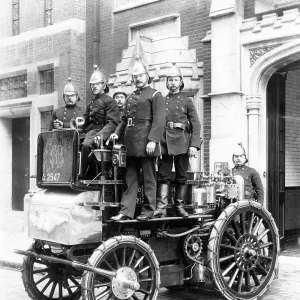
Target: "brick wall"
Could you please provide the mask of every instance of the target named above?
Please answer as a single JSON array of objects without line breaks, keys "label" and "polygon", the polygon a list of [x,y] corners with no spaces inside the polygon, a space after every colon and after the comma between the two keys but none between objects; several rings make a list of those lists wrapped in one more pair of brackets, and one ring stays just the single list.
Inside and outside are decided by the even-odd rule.
[{"label": "brick wall", "polygon": [[286,152],[285,157],[285,187],[300,186],[300,138],[299,134],[300,130],[300,91],[299,87],[300,77],[300,70],[296,70],[288,72],[287,76],[286,85],[286,123],[285,136],[286,134],[285,143],[285,148]]},{"label": "brick wall", "polygon": [[[203,44],[201,41],[206,35],[207,31],[211,30],[209,14],[211,2],[210,0],[163,0],[146,5],[114,13],[113,12],[113,1],[100,0],[100,7],[99,23],[100,31],[99,64],[107,77],[116,72],[116,64],[122,61],[122,51],[128,47],[128,33],[129,25],[135,23],[156,18],[174,13],[180,14],[181,26],[181,36],[189,36],[189,49],[196,49],[196,53],[198,61],[203,61],[204,65],[204,94],[210,93],[211,85],[211,63],[210,59],[211,55],[210,43]],[[88,82],[93,71],[92,67],[93,63],[93,17],[94,1],[87,1],[87,74],[86,78],[88,87]],[[205,158],[204,164],[209,164],[206,160],[209,155],[208,140],[204,146]],[[210,130],[210,113],[209,117],[205,118],[203,126]],[[88,99],[92,97],[91,93],[88,88],[87,95]],[[207,133],[204,134],[208,137]]]}]

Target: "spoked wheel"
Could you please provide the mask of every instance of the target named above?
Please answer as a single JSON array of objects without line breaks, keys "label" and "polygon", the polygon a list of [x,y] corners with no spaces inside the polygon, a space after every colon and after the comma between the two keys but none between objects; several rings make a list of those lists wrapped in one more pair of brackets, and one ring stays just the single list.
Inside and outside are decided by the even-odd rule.
[{"label": "spoked wheel", "polygon": [[[28,294],[32,299],[51,300],[49,299],[72,300],[76,300],[80,299],[81,293],[81,273],[68,266],[43,260],[30,256],[25,256],[23,262],[22,277],[23,283]],[[36,252],[43,254],[49,254],[46,249],[44,249],[37,243],[33,243],[29,249],[29,251]],[[77,273],[76,278],[74,272]]]},{"label": "spoked wheel", "polygon": [[258,299],[262,296],[269,286],[274,277],[278,267],[279,237],[276,225],[270,213],[262,206],[256,202],[252,201],[240,201],[228,206],[222,213],[216,221],[212,229],[209,241],[208,250],[208,263],[215,287],[226,299]]},{"label": "spoked wheel", "polygon": [[103,269],[114,272],[115,276],[109,277],[91,272],[86,272],[83,277],[82,282],[82,298],[88,300],[104,300],[129,299],[136,300],[140,299],[155,300],[157,296],[160,282],[160,275],[158,262],[150,246],[138,238],[131,236],[119,236],[110,239],[105,242],[98,248],[94,252],[89,261],[89,265],[93,267]]}]

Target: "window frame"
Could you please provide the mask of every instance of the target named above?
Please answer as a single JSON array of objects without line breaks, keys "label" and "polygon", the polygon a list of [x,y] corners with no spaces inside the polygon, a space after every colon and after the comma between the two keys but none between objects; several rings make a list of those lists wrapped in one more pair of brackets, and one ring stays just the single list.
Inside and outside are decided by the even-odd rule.
[{"label": "window frame", "polygon": [[[43,70],[39,70],[40,84],[40,95],[50,94],[54,92],[54,68],[48,68],[50,69]],[[50,72],[51,76],[50,77],[52,78],[48,79],[48,74],[46,74]],[[49,84],[50,86],[50,91],[48,88]],[[45,78],[46,76],[46,80]],[[46,89],[45,87],[46,85]]]},{"label": "window frame", "polygon": [[[53,0],[45,0],[44,5],[44,25],[45,27],[53,25]],[[50,16],[50,22],[48,22],[48,12]],[[47,5],[48,4],[50,5]]]},{"label": "window frame", "polygon": [[[10,100],[15,99],[22,98],[26,98],[27,96],[27,74],[20,74],[20,75],[3,78],[0,79],[0,101]],[[2,83],[7,80],[6,87],[8,88],[3,88],[4,84]],[[24,89],[23,95],[19,92]],[[3,96],[5,93],[5,91],[8,96],[4,97]]]},{"label": "window frame", "polygon": [[[12,35],[15,36],[20,34],[20,0],[13,0],[12,3]],[[16,29],[17,27],[17,31]]]}]

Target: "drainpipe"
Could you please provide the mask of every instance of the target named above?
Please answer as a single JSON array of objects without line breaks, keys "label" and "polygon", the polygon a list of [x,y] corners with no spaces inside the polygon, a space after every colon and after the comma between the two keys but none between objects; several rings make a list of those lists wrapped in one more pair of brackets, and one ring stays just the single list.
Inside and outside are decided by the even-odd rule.
[{"label": "drainpipe", "polygon": [[93,22],[94,28],[93,37],[93,65],[98,65],[99,63],[99,45],[100,41],[99,34],[99,0],[94,0],[94,6],[93,4],[94,10],[94,15]]}]

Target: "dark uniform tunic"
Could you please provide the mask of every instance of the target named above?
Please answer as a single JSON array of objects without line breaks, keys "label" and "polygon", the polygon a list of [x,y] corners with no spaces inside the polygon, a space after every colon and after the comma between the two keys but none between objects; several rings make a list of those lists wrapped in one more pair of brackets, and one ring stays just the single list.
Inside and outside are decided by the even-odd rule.
[{"label": "dark uniform tunic", "polygon": [[245,199],[254,199],[258,201],[259,203],[263,204],[264,195],[264,191],[262,182],[260,177],[257,171],[253,168],[252,168],[245,165],[243,166],[237,166],[232,169],[232,175],[240,175],[244,180],[245,195]]},{"label": "dark uniform tunic", "polygon": [[74,106],[67,106],[56,109],[52,112],[52,118],[49,127],[49,131],[55,129],[53,124],[56,119],[57,119],[62,122],[63,122],[63,128],[70,128],[70,123],[71,119],[74,119],[82,116],[82,112],[80,108],[75,104]]},{"label": "dark uniform tunic", "polygon": [[195,147],[196,149],[200,149],[200,130],[201,128],[199,118],[195,107],[192,98],[186,96],[183,92],[173,94],[169,94],[165,97],[166,111],[166,126],[161,143],[163,156],[158,163],[158,181],[161,183],[170,184],[173,162],[174,158],[174,163],[176,175],[175,180],[177,185],[186,185],[187,177],[186,171],[188,170],[189,158],[188,151],[190,147]]},{"label": "dark uniform tunic", "polygon": [[[148,86],[141,90],[137,90],[128,97],[125,106],[125,111],[121,118],[121,122],[115,132],[120,138],[124,137],[124,142],[127,147],[127,168],[126,177],[127,189],[123,195],[121,202],[121,209],[120,213],[132,218],[134,217],[138,185],[138,179],[141,169],[143,174],[144,193],[145,199],[141,214],[152,216],[156,207],[156,175],[155,166],[156,156],[160,155],[160,151],[159,143],[161,139],[165,124],[165,104],[162,95],[154,89]],[[154,141],[156,145],[155,153],[151,156],[146,155],[146,147],[149,141]]]},{"label": "dark uniform tunic", "polygon": [[87,107],[85,112],[83,116],[85,120],[83,127],[83,131],[87,132],[82,146],[81,152],[82,156],[81,160],[82,166],[82,176],[85,176],[90,161],[88,156],[91,151],[91,149],[95,149],[94,137],[98,135],[103,135],[104,142],[116,129],[117,125],[120,121],[119,116],[119,110],[116,101],[105,93],[95,95],[95,96],[92,100]]}]

